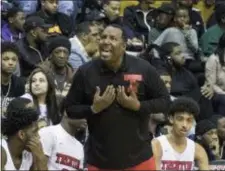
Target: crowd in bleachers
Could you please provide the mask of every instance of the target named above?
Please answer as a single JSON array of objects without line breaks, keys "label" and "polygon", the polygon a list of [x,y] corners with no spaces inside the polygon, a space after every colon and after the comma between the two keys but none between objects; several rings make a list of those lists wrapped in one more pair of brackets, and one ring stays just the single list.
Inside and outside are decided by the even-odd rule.
[{"label": "crowd in bleachers", "polygon": [[[221,161],[225,160],[225,0],[205,1],[206,5],[215,5],[214,11],[207,22],[203,21],[200,11],[193,7],[194,0],[174,0],[163,3],[160,7],[156,8],[152,5],[154,0],[139,0],[138,5],[129,6],[125,8],[122,18],[120,14],[121,2],[117,0],[75,0],[71,1],[57,0],[1,0],[1,107],[2,119],[10,125],[4,128],[2,123],[2,134],[7,137],[13,133],[6,129],[12,129],[14,123],[9,121],[11,111],[29,103],[23,99],[29,99],[34,105],[38,112],[38,128],[41,135],[42,143],[54,139],[53,131],[58,131],[60,136],[62,129],[57,127],[45,131],[46,127],[56,126],[61,123],[69,129],[67,125],[74,125],[77,142],[67,137],[68,144],[67,148],[79,143],[72,151],[85,161],[83,154],[88,150],[81,151],[79,146],[85,146],[89,133],[85,120],[70,119],[64,111],[65,99],[73,81],[74,76],[81,66],[91,61],[98,60],[101,56],[99,44],[103,38],[102,34],[107,25],[113,25],[122,29],[126,38],[126,56],[133,58],[141,58],[154,67],[163,81],[170,95],[171,102],[180,97],[187,97],[193,99],[199,106],[200,110],[199,115],[195,118],[192,129],[188,133],[188,137],[201,145],[205,150],[210,162]],[[149,135],[146,140],[151,144],[151,140],[161,135],[169,134],[172,127],[166,113],[149,114]],[[51,148],[46,146],[44,150],[45,156],[49,152],[45,149]],[[98,78],[86,78],[90,79],[100,79]]]}]

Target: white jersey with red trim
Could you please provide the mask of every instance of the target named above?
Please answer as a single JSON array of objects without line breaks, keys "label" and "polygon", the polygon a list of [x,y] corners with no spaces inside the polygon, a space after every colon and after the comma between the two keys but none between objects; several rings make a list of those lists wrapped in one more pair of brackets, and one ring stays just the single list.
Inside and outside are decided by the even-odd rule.
[{"label": "white jersey with red trim", "polygon": [[83,145],[74,137],[67,133],[61,125],[62,124],[58,124],[58,125],[46,127],[40,129],[39,133],[41,141],[43,148],[44,154],[49,157],[48,162],[48,169],[51,170],[76,170],[81,169],[83,168],[84,154]]},{"label": "white jersey with red trim", "polygon": [[192,170],[194,169],[194,165],[195,147],[195,142],[187,138],[186,137],[187,143],[187,145],[185,150],[181,153],[176,152],[171,145],[165,135],[163,135],[157,138],[157,139],[160,143],[162,151],[161,166],[161,170]]}]

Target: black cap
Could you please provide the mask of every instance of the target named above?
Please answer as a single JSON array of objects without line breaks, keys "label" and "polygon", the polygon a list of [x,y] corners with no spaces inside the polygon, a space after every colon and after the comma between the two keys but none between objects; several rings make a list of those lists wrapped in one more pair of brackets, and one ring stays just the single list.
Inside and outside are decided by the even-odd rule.
[{"label": "black cap", "polygon": [[37,16],[31,16],[27,18],[24,25],[24,30],[27,32],[31,30],[32,29],[39,27],[44,28],[48,28],[52,26],[51,24],[46,24],[44,20],[44,19],[41,18]]},{"label": "black cap", "polygon": [[209,131],[213,129],[217,129],[217,127],[214,123],[209,120],[205,119],[206,120],[201,120],[201,121],[197,123],[196,130],[196,135],[200,135],[201,136],[203,135]]},{"label": "black cap", "polygon": [[158,12],[162,12],[170,15],[174,15],[175,14],[175,10],[172,4],[168,3],[164,3],[158,8],[157,9]]},{"label": "black cap", "polygon": [[71,44],[68,38],[64,36],[57,36],[49,38],[48,43],[48,49],[50,53],[55,49],[58,47],[62,47],[60,46],[67,48],[70,52],[71,50]]}]

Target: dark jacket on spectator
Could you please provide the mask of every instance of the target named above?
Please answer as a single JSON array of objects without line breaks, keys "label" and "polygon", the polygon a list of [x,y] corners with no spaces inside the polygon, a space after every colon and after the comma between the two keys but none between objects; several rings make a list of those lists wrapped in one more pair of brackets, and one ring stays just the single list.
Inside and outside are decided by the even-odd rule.
[{"label": "dark jacket on spectator", "polygon": [[54,26],[52,27],[59,26],[60,30],[64,36],[70,36],[72,32],[72,28],[71,19],[65,14],[58,12],[55,14],[51,16],[47,16],[44,11],[41,10],[33,14],[30,15],[33,16],[38,16],[44,19],[46,24],[51,24]]},{"label": "dark jacket on spectator", "polygon": [[206,98],[201,94],[199,86],[197,80],[192,73],[183,67],[178,70],[175,71],[172,75],[171,94],[172,95],[176,97],[183,96],[193,98],[199,104],[200,108],[200,114],[197,119],[198,120],[206,119],[211,117],[213,113],[212,103],[211,100],[210,100]]},{"label": "dark jacket on spectator", "polygon": [[207,21],[206,28],[208,29],[213,26],[217,24],[215,16],[215,12],[214,11],[210,17],[209,17]]},{"label": "dark jacket on spectator", "polygon": [[36,49],[30,46],[29,45],[26,38],[23,38],[16,42],[16,44],[21,54],[20,59],[19,57],[19,61],[21,76],[24,77],[28,77],[32,71],[36,68],[37,65],[45,60],[48,55],[48,52],[45,46],[46,45],[42,45],[39,49]]},{"label": "dark jacket on spectator", "polygon": [[205,29],[203,20],[201,16],[200,12],[193,8],[192,7],[189,11],[190,21],[192,26],[196,31],[199,39],[205,32]]},{"label": "dark jacket on spectator", "polygon": [[[132,29],[136,34],[143,34],[145,37],[147,41],[148,37],[149,30],[144,20],[144,16],[143,11],[142,13],[139,5],[136,6],[130,6],[125,9],[124,14],[123,20],[125,25],[126,25]],[[154,8],[150,8],[152,9],[149,9],[149,13],[148,13],[146,18],[147,20],[148,25],[152,27],[154,25],[156,14],[156,10]]]}]

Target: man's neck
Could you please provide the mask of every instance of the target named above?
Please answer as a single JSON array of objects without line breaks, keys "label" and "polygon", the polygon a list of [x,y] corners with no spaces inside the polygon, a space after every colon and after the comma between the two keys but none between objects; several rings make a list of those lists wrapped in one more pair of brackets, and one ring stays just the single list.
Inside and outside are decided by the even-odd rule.
[{"label": "man's neck", "polygon": [[29,46],[33,47],[33,48],[37,49],[37,47],[38,47],[36,43],[30,35],[27,35],[26,38],[28,42]]},{"label": "man's neck", "polygon": [[10,137],[7,142],[10,153],[12,158],[22,159],[20,158],[22,158],[22,154],[24,150],[24,146],[19,143],[17,139],[17,137],[13,137],[15,136],[11,137]]},{"label": "man's neck", "polygon": [[151,119],[149,120],[150,124],[149,130],[154,136],[156,133],[157,124]]},{"label": "man's neck", "polygon": [[148,11],[151,7],[150,8],[149,4],[141,3],[140,5],[140,9],[143,11]]},{"label": "man's neck", "polygon": [[69,126],[67,122],[67,118],[64,117],[66,116],[64,116],[60,124],[61,124],[61,125],[66,132],[72,136],[75,136],[76,131],[73,127],[72,129],[71,126]]},{"label": "man's neck", "polygon": [[122,64],[123,60],[124,57],[120,57],[122,58],[118,58],[120,59],[118,60],[113,63],[106,63],[108,62],[105,63],[108,68],[113,71],[116,72],[118,71]]},{"label": "man's neck", "polygon": [[2,72],[1,77],[1,84],[6,85],[8,85],[11,79],[12,75],[13,74],[6,74]]},{"label": "man's neck", "polygon": [[169,137],[171,140],[173,142],[177,145],[184,145],[182,144],[186,143],[186,137],[185,136],[183,137],[178,136],[174,131],[175,130],[172,130],[170,136]]},{"label": "man's neck", "polygon": [[43,7],[41,10],[43,12],[44,16],[48,18],[49,16],[50,18],[51,14],[47,12]]},{"label": "man's neck", "polygon": [[54,68],[53,66],[54,71],[56,74],[60,74],[61,75],[66,74],[66,67],[58,67],[54,65],[53,64]]},{"label": "man's neck", "polygon": [[18,34],[20,32],[18,30],[14,28],[12,24],[9,24],[9,26],[11,33]]}]

